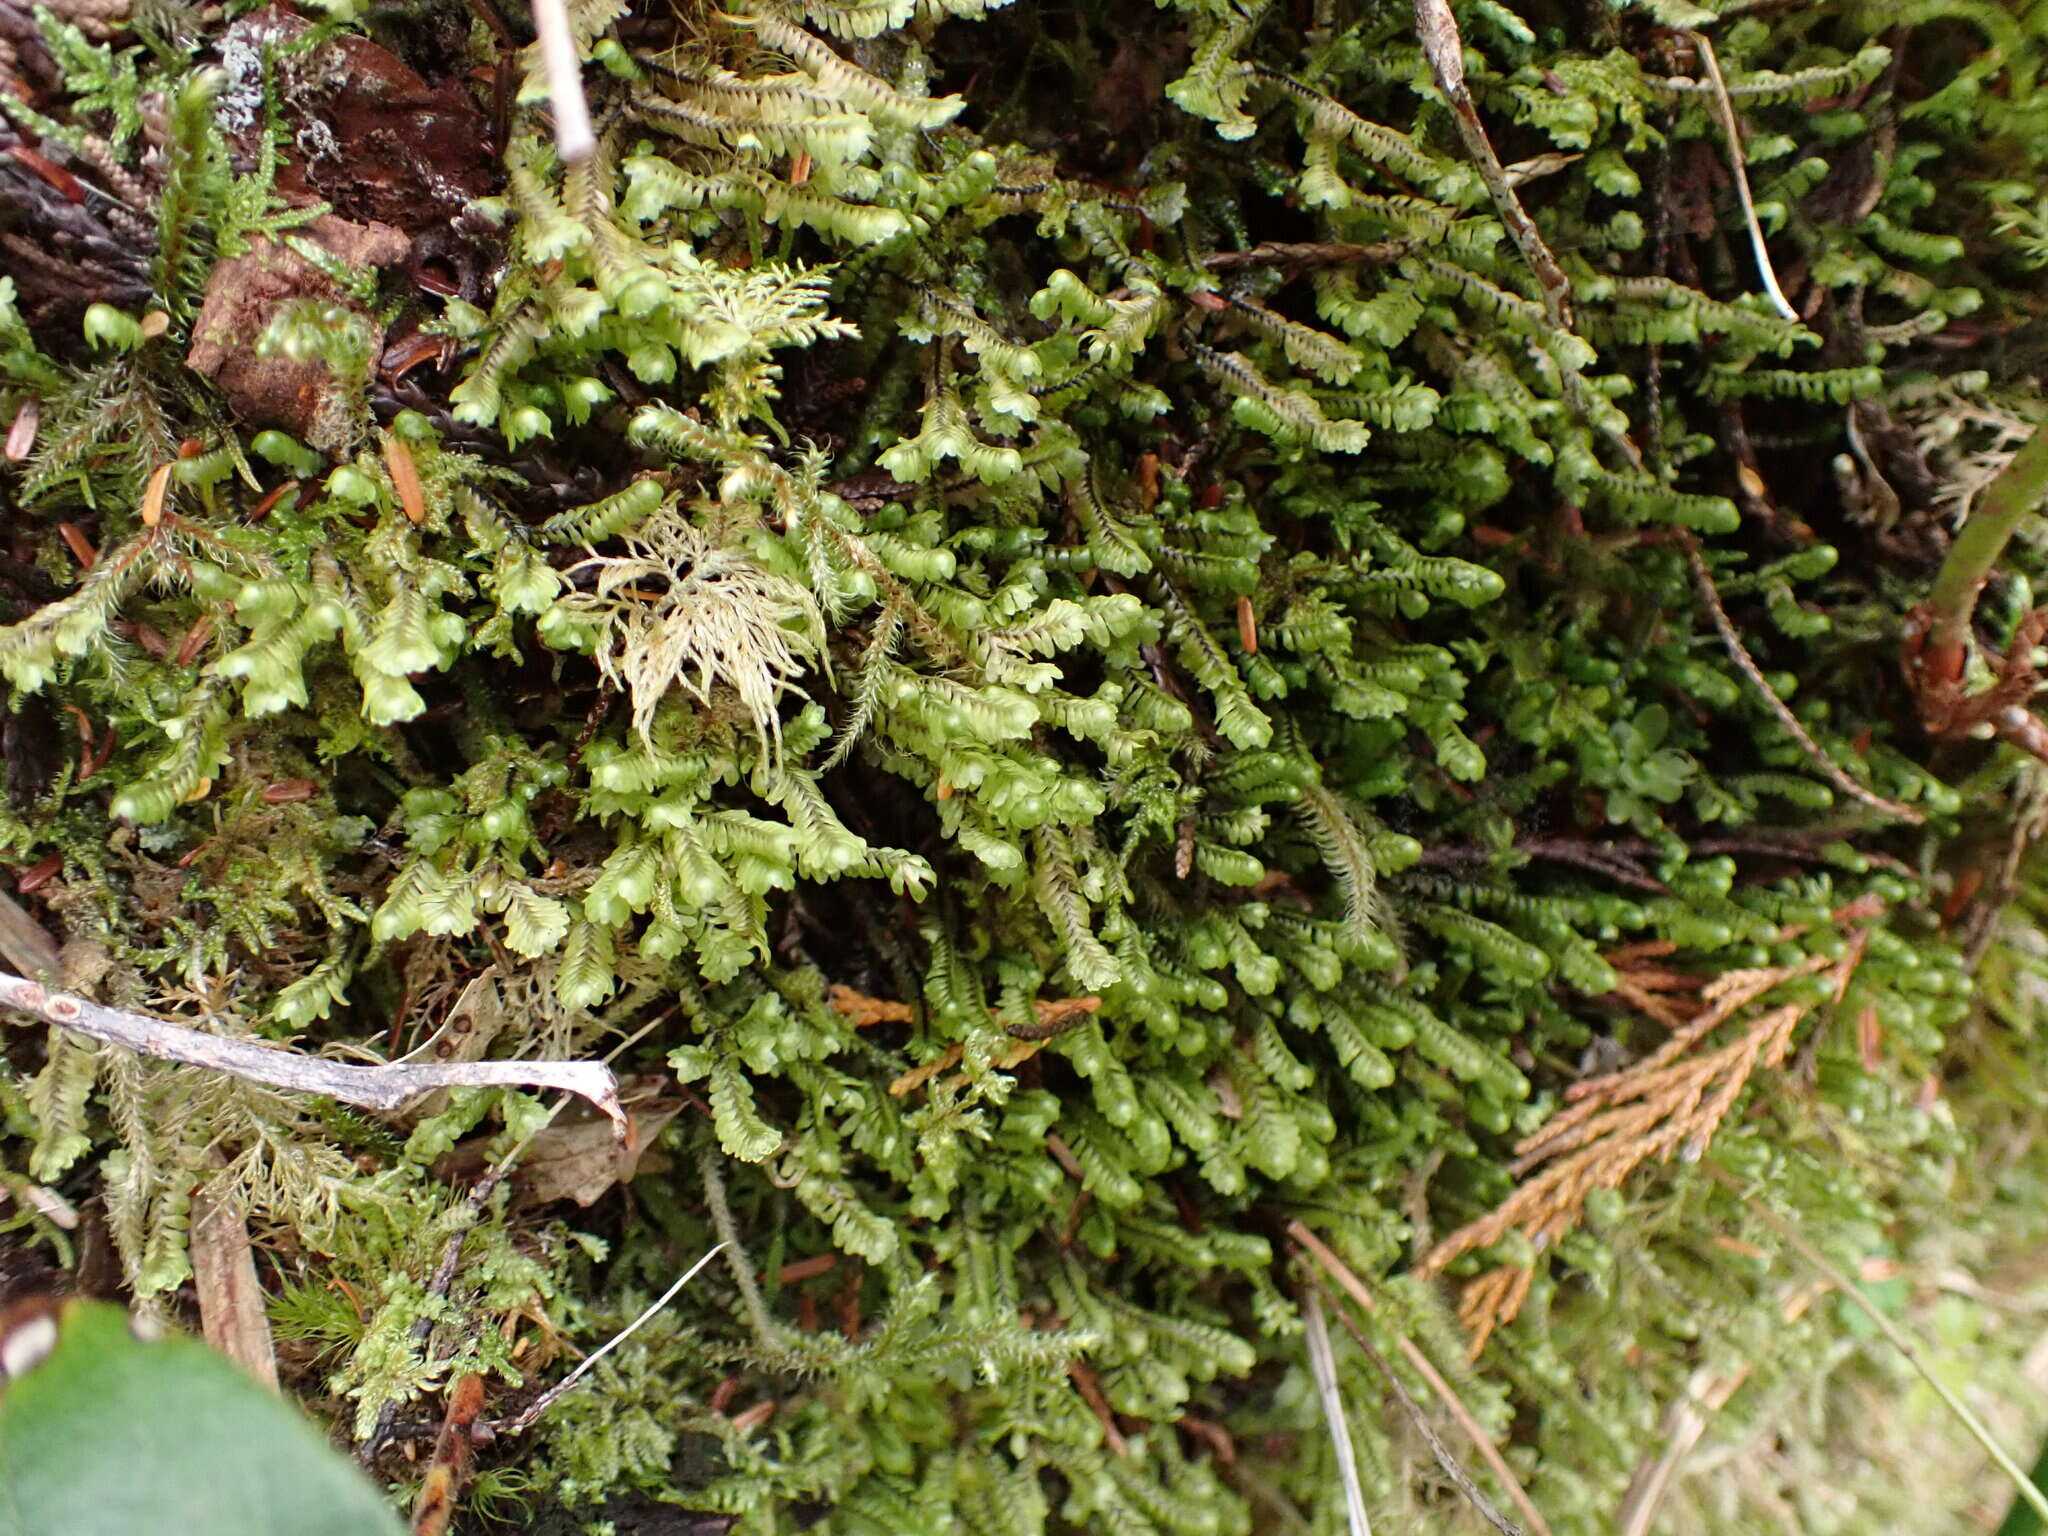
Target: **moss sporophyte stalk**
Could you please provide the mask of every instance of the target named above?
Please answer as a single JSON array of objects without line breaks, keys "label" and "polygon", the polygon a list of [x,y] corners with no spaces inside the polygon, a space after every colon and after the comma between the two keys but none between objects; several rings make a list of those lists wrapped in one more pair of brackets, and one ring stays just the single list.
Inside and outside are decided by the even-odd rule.
[{"label": "moss sporophyte stalk", "polygon": [[[419,3],[225,12],[0,2],[0,486],[9,969],[118,1010],[351,1063],[614,1060],[631,1153],[535,1087],[444,1088],[393,1111],[358,1109],[13,1021],[0,1078],[0,1189],[48,1192],[0,1211],[34,1267],[86,1265],[144,1308],[188,1310],[193,1202],[241,1213],[286,1385],[409,1490],[465,1377],[504,1424],[719,1241],[733,1246],[522,1433],[475,1449],[475,1529],[630,1530],[657,1503],[743,1533],[1338,1530],[1348,1497],[1303,1338],[1306,1262],[1493,1502],[1561,1532],[1740,1529],[1799,1495],[1803,1530],[1934,1529],[1953,1509],[1874,1475],[1829,1505],[1796,1451],[1710,1496],[1653,1478],[1681,1400],[1763,1427],[1875,1369],[1816,1292],[1793,1304],[1778,1218],[1847,1266],[1941,1230],[2032,1231],[2033,1148],[1999,1139],[2039,1099],[2036,679],[2046,9],[2040,0],[1899,7],[1184,0],[750,0],[746,5],[569,3],[595,151],[565,164],[525,16]],[[1326,1339],[1364,1506],[1391,1530],[1485,1528],[1343,1328]]]}]

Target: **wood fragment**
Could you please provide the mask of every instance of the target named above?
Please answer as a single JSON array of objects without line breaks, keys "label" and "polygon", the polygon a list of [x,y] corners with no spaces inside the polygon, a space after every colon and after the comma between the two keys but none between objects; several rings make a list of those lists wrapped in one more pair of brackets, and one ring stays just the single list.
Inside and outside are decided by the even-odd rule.
[{"label": "wood fragment", "polygon": [[203,1187],[192,1196],[188,1249],[205,1341],[272,1391],[279,1390],[276,1356],[262,1288],[242,1211]]}]

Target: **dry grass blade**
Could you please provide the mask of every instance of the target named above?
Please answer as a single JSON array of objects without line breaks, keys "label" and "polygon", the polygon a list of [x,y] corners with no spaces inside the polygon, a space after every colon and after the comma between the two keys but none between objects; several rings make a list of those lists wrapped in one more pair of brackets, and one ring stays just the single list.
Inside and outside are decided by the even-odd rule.
[{"label": "dry grass blade", "polygon": [[[1424,1439],[1442,1471],[1488,1523],[1505,1536],[1521,1536],[1521,1529],[1502,1515],[1456,1459],[1384,1356],[1375,1348],[1347,1311],[1333,1306],[1339,1322],[1360,1352],[1377,1368],[1407,1416]],[[1330,1299],[1320,1279],[1311,1271],[1306,1271],[1319,1297]]]},{"label": "dry grass blade", "polygon": [[500,1435],[511,1436],[523,1432],[565,1394],[606,1355],[623,1343],[659,1312],[714,1258],[728,1246],[724,1241],[709,1250],[627,1326],[584,1360],[570,1374],[497,1430]]},{"label": "dry grass blade", "polygon": [[[1535,1536],[1552,1536],[1548,1526],[1494,1444],[1441,1373],[1413,1341],[1398,1333],[1395,1340],[1402,1354],[1440,1400],[1499,1481]],[[1319,1263],[1330,1277],[1368,1314],[1377,1314],[1377,1302],[1356,1274],[1298,1218],[1289,1222],[1288,1236]]]},{"label": "dry grass blade", "polygon": [[1317,1292],[1311,1289],[1303,1298],[1303,1315],[1310,1366],[1331,1436],[1345,1495],[1351,1536],[1372,1536],[1358,1472],[1355,1452],[1347,1422],[1330,1341]]},{"label": "dry grass blade", "polygon": [[1614,1524],[1620,1536],[1649,1536],[1653,1520],[1680,1466],[1704,1434],[1709,1414],[1718,1411],[1747,1379],[1751,1368],[1747,1364],[1721,1377],[1703,1366],[1694,1372],[1683,1395],[1674,1401],[1664,1420],[1665,1445],[1654,1461],[1645,1458],[1625,1495]]},{"label": "dry grass blade", "polygon": [[383,1064],[365,1065],[336,1062],[246,1040],[210,1034],[144,1015],[106,1007],[10,974],[0,973],[0,1003],[69,1031],[123,1047],[152,1058],[200,1068],[286,1090],[318,1094],[358,1107],[390,1110],[431,1089],[454,1087],[547,1087],[578,1094],[603,1111],[623,1139],[630,1129],[611,1069],[596,1061],[475,1062],[444,1065]]},{"label": "dry grass blade", "polygon": [[[1744,1203],[1847,1300],[1863,1312],[1884,1338],[1901,1354],[2014,1485],[2020,1497],[2048,1524],[2048,1498],[1953,1390],[1927,1363],[1902,1329],[1869,1299],[1865,1292],[1809,1242],[1791,1223],[1755,1198],[1744,1193]],[[1733,1189],[1735,1180],[1719,1175]]]},{"label": "dry grass blade", "polygon": [[1772,304],[1783,318],[1797,322],[1799,316],[1781,289],[1770,259],[1764,235],[1755,208],[1747,174],[1740,130],[1713,44],[1703,33],[1695,32],[1690,35],[1699,52],[1713,90],[1717,121],[1726,139],[1730,165],[1761,279]]},{"label": "dry grass blade", "polygon": [[531,0],[531,9],[542,54],[554,123],[557,153],[565,165],[574,165],[590,160],[597,147],[581,78],[581,67],[565,0]]}]

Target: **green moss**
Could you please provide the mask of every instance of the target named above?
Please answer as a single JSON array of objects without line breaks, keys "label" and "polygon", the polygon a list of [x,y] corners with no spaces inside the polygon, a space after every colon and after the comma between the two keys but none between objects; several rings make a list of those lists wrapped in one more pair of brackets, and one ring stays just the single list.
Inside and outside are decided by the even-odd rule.
[{"label": "green moss", "polygon": [[[1955,880],[2019,815],[2032,770],[1921,737],[1895,661],[1900,620],[1931,580],[1945,512],[2037,413],[2038,252],[2021,205],[2048,152],[2038,27],[1990,8],[1920,21],[1901,68],[1894,6],[1731,17],[1661,4],[1583,15],[1483,4],[1462,17],[1470,90],[1573,301],[1562,331],[1436,94],[1406,8],[871,2],[638,17],[579,6],[602,142],[595,160],[565,170],[531,109],[514,110],[500,188],[462,220],[495,281],[465,302],[366,272],[279,316],[262,345],[329,370],[355,439],[333,458],[229,412],[181,363],[215,261],[304,220],[280,179],[318,108],[273,89],[253,171],[228,155],[212,112],[219,82],[147,50],[56,36],[69,94],[48,143],[124,142],[150,90],[168,113],[148,295],[57,325],[0,281],[0,405],[40,409],[35,449],[6,473],[47,585],[0,634],[0,667],[53,766],[20,784],[0,840],[17,869],[60,860],[33,897],[85,986],[176,1018],[383,1054],[421,1047],[452,1014],[493,1055],[605,1053],[689,1093],[653,1167],[592,1211],[468,1204],[439,1158],[473,1135],[497,1158],[540,1120],[520,1095],[470,1094],[376,1126],[59,1043],[11,1069],[5,1166],[106,1200],[131,1287],[161,1300],[184,1280],[184,1204],[197,1184],[240,1199],[286,1275],[278,1316],[322,1345],[294,1384],[367,1429],[464,1370],[487,1371],[500,1402],[557,1367],[504,1343],[512,1312],[590,1342],[730,1226],[748,1250],[623,1347],[504,1458],[498,1486],[579,1508],[633,1489],[788,1529],[1238,1531],[1337,1519],[1338,1493],[1302,1353],[1285,1225],[1312,1227],[1455,1382],[1559,1532],[1603,1529],[1670,1402],[1705,1363],[1747,1361],[1756,1416],[1838,1359],[1825,1308],[1789,1323],[1741,1199],[1692,1164],[1647,1168],[1541,1248],[1513,1230],[1449,1269],[1533,1268],[1527,1304],[1470,1369],[1428,1250],[1514,1191],[1516,1148],[1586,1078],[1649,1055],[1700,988],[1741,970],[1783,973],[1704,1053],[1774,1006],[1803,1005],[1791,1057],[1688,1148],[1853,1255],[1887,1222],[1919,1223],[1979,1128],[1928,1104],[1923,1085],[1996,1051],[2033,1082],[2035,1042],[1976,1020]],[[1682,26],[1714,26],[1774,263],[1801,318],[1761,298],[1713,104]],[[1463,1506],[1420,1482],[1404,1432],[1359,1414],[1373,1507],[1449,1530]],[[373,385],[374,334],[422,310],[457,364]],[[1693,587],[1692,540],[1761,672],[1730,656]],[[1785,725],[1787,709],[1835,766],[1922,825],[1848,798]],[[328,1281],[359,1299],[353,1329],[307,1301]],[[88,530],[98,563],[78,574],[57,523]],[[173,462],[166,518],[141,515],[152,476]],[[1346,1389],[1377,1402],[1380,1378],[1347,1351]],[[439,1255],[467,1231],[454,1287],[433,1291]],[[2039,548],[2020,540],[2004,580],[2038,579]]]}]

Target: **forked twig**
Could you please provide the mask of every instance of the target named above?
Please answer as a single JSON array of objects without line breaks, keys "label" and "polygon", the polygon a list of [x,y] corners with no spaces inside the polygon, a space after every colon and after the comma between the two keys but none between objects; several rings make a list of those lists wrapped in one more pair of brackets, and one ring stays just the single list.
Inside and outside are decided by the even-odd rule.
[{"label": "forked twig", "polygon": [[126,1048],[149,1058],[202,1068],[271,1087],[322,1095],[358,1107],[389,1110],[434,1089],[461,1087],[536,1087],[561,1089],[585,1098],[610,1118],[622,1140],[631,1128],[611,1069],[596,1061],[488,1061],[441,1064],[386,1063],[370,1065],[337,1062],[247,1040],[211,1034],[138,1013],[107,1007],[0,971],[0,1004],[43,1020],[62,1029]]}]

